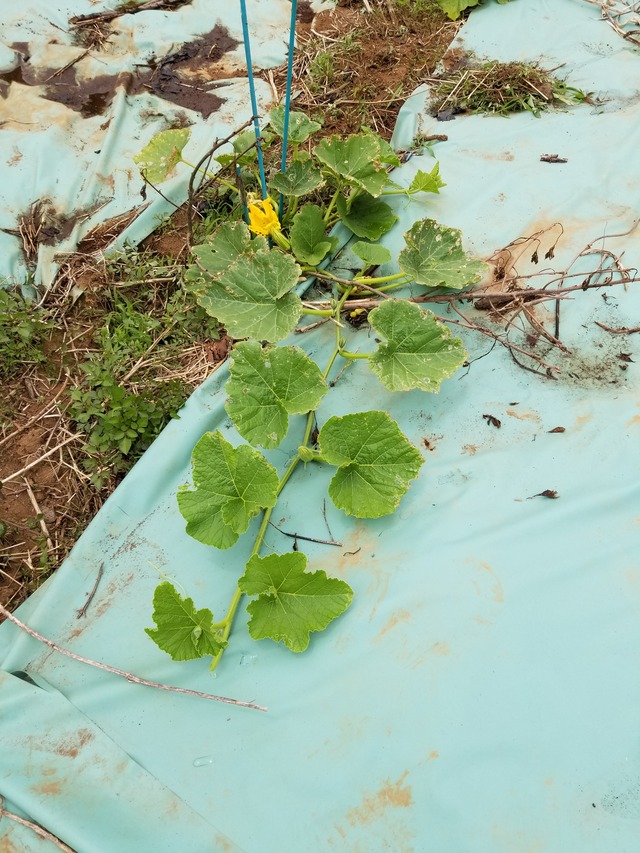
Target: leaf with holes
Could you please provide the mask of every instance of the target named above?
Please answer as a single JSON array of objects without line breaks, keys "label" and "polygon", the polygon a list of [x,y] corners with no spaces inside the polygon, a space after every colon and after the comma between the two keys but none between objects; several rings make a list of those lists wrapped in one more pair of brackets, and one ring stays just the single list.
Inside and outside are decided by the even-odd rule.
[{"label": "leaf with holes", "polygon": [[249,229],[244,222],[224,222],[212,235],[207,242],[193,247],[193,253],[197,259],[199,265],[193,265],[188,268],[185,287],[189,290],[197,292],[202,290],[202,283],[206,281],[205,270],[213,279],[225,271],[242,256],[255,254],[259,252],[266,252],[270,249],[264,237],[256,237],[252,239]]},{"label": "leaf with holes", "polygon": [[211,315],[224,324],[229,334],[236,338],[252,338],[274,342],[286,337],[294,328],[302,312],[302,304],[297,294],[288,292],[298,283],[300,268],[292,257],[276,250],[245,254],[213,280],[206,282],[206,290],[198,295],[199,304]]},{"label": "leaf with holes", "polygon": [[312,204],[305,204],[295,217],[289,235],[292,250],[297,259],[305,263],[315,266],[321,262],[336,244],[335,239],[326,235],[326,226],[321,208]]},{"label": "leaf with holes", "polygon": [[319,435],[319,444],[322,461],[339,467],[329,486],[329,495],[336,506],[348,514],[361,518],[376,518],[394,512],[401,498],[409,488],[410,481],[416,477],[423,462],[421,455],[400,430],[397,424],[387,413],[380,411],[371,411],[338,417],[331,417],[322,428]]},{"label": "leaf with holes", "polygon": [[400,158],[396,153],[388,142],[377,135],[374,131],[367,127],[363,126],[362,131],[372,137],[377,142],[379,149],[379,160],[383,163],[394,167],[398,167],[402,164]]},{"label": "leaf with holes", "polygon": [[163,582],[156,587],[153,600],[154,607],[153,619],[157,627],[152,629],[146,627],[145,631],[153,641],[175,661],[184,661],[196,659],[207,655],[216,656],[226,647],[227,642],[220,639],[218,632],[212,629],[213,615],[209,609],[196,610],[192,598],[182,598],[171,582]]},{"label": "leaf with holes", "polygon": [[[290,144],[297,145],[303,143],[307,138],[320,129],[322,125],[318,122],[310,119],[303,113],[298,111],[290,111],[289,115],[288,134],[288,140]],[[269,125],[276,135],[282,138],[284,135],[285,105],[280,105],[271,110],[268,117]]]},{"label": "leaf with holes", "polygon": [[342,221],[356,236],[372,240],[377,240],[384,234],[389,231],[398,219],[390,206],[385,202],[366,193],[359,193],[350,203],[342,196],[338,196],[336,208]]},{"label": "leaf with holes", "polygon": [[431,392],[439,391],[440,383],[454,374],[467,358],[461,339],[451,337],[450,331],[436,320],[432,312],[423,310],[415,304],[399,300],[385,300],[369,314],[369,322],[382,338],[387,338],[386,343],[382,343],[369,359],[368,364],[385,387],[392,391],[404,391],[415,389]]},{"label": "leaf with holes", "polygon": [[180,511],[187,522],[186,532],[201,543],[221,549],[230,548],[248,527],[250,520],[262,510],[275,506],[279,478],[276,471],[259,452],[245,445],[234,448],[218,431],[206,433],[197,443],[192,453],[193,478],[194,490],[183,487],[178,491],[177,499]]},{"label": "leaf with holes", "polygon": [[430,287],[444,287],[458,290],[473,284],[480,280],[487,268],[484,262],[469,257],[462,247],[461,232],[457,229],[446,227],[429,218],[415,223],[405,235],[406,247],[399,255],[399,268],[417,283]]},{"label": "leaf with holes", "polygon": [[270,183],[272,189],[287,196],[301,197],[322,186],[324,182],[321,172],[314,167],[311,161],[294,160],[289,166],[286,172],[279,172],[272,177]]},{"label": "leaf with holes", "polygon": [[350,250],[365,263],[365,267],[372,266],[379,266],[390,261],[392,256],[390,250],[379,244],[358,241],[349,246]]},{"label": "leaf with holes", "polygon": [[322,631],[348,608],[352,600],[353,592],[349,585],[341,580],[327,577],[324,571],[306,572],[307,557],[302,552],[292,552],[283,555],[273,554],[263,558],[255,555],[248,561],[244,574],[238,584],[241,591],[250,596],[259,596],[246,607],[250,615],[249,632],[254,639],[270,638],[277,642],[281,641],[294,652],[303,652],[308,646],[311,632]]},{"label": "leaf with holes", "polygon": [[441,179],[439,168],[439,164],[437,163],[430,172],[419,170],[414,177],[409,187],[409,192],[427,192],[439,194],[439,189],[447,185]]},{"label": "leaf with holes", "polygon": [[182,152],[190,137],[190,132],[188,128],[163,131],[155,135],[146,147],[132,159],[138,166],[142,174],[152,183],[162,183],[181,160]]},{"label": "leaf with holes", "polygon": [[315,157],[350,185],[361,188],[372,196],[379,196],[389,181],[388,176],[380,157],[380,147],[373,135],[352,135],[345,139],[335,136],[322,140],[314,150]]},{"label": "leaf with holes", "polygon": [[230,378],[225,388],[230,397],[225,407],[239,433],[250,443],[268,448],[277,447],[288,432],[288,415],[302,414],[316,408],[328,389],[318,366],[299,347],[289,346],[263,348],[258,341],[249,341],[236,344],[230,364]]}]

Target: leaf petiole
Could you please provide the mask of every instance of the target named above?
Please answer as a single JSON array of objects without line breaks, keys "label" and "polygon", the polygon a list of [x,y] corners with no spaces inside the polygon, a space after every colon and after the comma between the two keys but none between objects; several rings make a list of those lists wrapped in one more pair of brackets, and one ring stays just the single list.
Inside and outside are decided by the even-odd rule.
[{"label": "leaf petiole", "polygon": [[342,349],[341,349],[339,353],[341,357],[352,360],[359,359],[367,359],[371,357],[371,353],[355,353]]}]

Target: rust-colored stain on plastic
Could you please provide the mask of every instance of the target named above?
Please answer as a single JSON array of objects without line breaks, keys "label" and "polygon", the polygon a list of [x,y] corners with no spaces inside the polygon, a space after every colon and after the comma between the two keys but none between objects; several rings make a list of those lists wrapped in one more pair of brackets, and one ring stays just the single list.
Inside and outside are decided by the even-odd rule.
[{"label": "rust-colored stain on plastic", "polygon": [[380,630],[374,639],[373,643],[379,643],[382,638],[399,624],[401,623],[408,622],[411,618],[411,613],[408,611],[403,609],[399,609],[392,614],[384,625]]},{"label": "rust-colored stain on plastic", "polygon": [[403,784],[409,771],[405,771],[396,782],[387,781],[377,792],[371,795],[365,795],[361,805],[349,811],[345,817],[352,827],[359,825],[366,825],[384,816],[388,809],[407,808],[413,804],[413,799],[411,786]]},{"label": "rust-colored stain on plastic", "polygon": [[31,786],[31,791],[36,794],[41,794],[47,796],[56,796],[61,794],[63,789],[63,781],[59,779],[45,782],[42,782],[35,785]]},{"label": "rust-colored stain on plastic", "polygon": [[627,428],[634,425],[640,425],[640,415],[636,415],[629,420],[626,425]]},{"label": "rust-colored stain on plastic", "polygon": [[492,587],[492,594],[493,600],[497,603],[504,603],[504,591],[502,585],[496,576],[491,566],[488,563],[484,562],[480,564],[482,569],[490,574],[494,580]]},{"label": "rust-colored stain on plastic", "polygon": [[462,449],[462,453],[470,455],[475,455],[479,448],[477,445],[469,444],[465,444]]},{"label": "rust-colored stain on plastic", "polygon": [[80,751],[87,743],[93,739],[94,735],[89,729],[81,729],[76,733],[64,741],[51,748],[51,751],[59,755],[72,758],[76,758]]},{"label": "rust-colored stain on plastic", "polygon": [[536,422],[540,422],[541,419],[539,413],[532,411],[521,411],[513,409],[507,409],[506,414],[511,417],[515,418],[519,420],[528,420]]},{"label": "rust-colored stain on plastic", "polygon": [[428,760],[431,761],[437,760],[439,757],[439,752],[434,750],[435,751],[430,752],[428,756]]}]

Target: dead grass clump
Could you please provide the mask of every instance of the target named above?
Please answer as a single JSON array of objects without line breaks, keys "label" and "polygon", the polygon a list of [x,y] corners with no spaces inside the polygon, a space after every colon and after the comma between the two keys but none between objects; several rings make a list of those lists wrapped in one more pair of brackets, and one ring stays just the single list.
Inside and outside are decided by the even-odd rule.
[{"label": "dead grass clump", "polygon": [[516,62],[502,63],[495,60],[478,66],[461,67],[443,76],[432,79],[432,112],[440,117],[445,112],[449,116],[462,112],[506,115],[516,112],[528,111],[536,115],[545,110],[560,106],[565,106],[588,101],[588,95],[567,85],[547,71],[536,65]]}]

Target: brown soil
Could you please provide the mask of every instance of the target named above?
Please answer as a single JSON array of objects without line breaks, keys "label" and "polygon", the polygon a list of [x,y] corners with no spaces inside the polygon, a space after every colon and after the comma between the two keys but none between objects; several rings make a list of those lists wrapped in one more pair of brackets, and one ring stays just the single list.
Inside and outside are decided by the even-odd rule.
[{"label": "brown soil", "polygon": [[[109,278],[108,268],[99,254],[135,216],[135,212],[102,225],[84,239],[79,252],[66,262],[44,303],[54,316],[56,330],[43,346],[46,362],[26,366],[24,371],[4,382],[0,410],[0,603],[12,611],[34,591],[66,557],[73,544],[123,475],[115,476],[101,488],[95,488],[82,465],[86,457],[84,441],[68,418],[69,391],[83,380],[80,365],[96,350],[95,335],[112,305],[114,281]],[[172,223],[151,235],[139,249],[163,265],[172,259],[181,262],[187,257],[186,210],[178,210]],[[219,340],[203,340],[183,357],[187,386],[196,387],[228,354],[232,341],[225,335]],[[173,285],[156,283],[158,303],[166,299]],[[18,476],[12,476],[39,459],[39,463]]]},{"label": "brown soil", "polygon": [[[307,15],[299,16],[297,31],[298,50],[294,63],[294,90],[301,91],[295,101],[294,108],[323,119],[323,134],[339,133],[343,135],[359,131],[366,124],[386,139],[390,138],[400,108],[410,93],[430,76],[450,44],[459,26],[436,8],[429,12],[414,10],[411,5],[397,6],[390,2],[373,6],[370,12],[359,2],[351,4],[343,3],[336,8],[318,13],[310,22]],[[281,98],[285,89],[286,66],[282,66],[272,72],[278,94]],[[314,58],[323,53],[330,54],[330,72],[323,75],[314,66]],[[262,73],[263,78],[269,80],[269,73]]]}]

